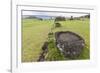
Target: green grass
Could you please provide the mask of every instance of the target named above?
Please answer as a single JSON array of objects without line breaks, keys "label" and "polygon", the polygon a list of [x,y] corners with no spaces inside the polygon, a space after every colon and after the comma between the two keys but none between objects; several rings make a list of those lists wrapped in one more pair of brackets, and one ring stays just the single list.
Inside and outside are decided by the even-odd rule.
[{"label": "green grass", "polygon": [[[51,28],[53,27],[53,22],[54,24],[53,20],[43,20],[43,21],[35,19],[23,19],[22,22],[23,23],[22,26],[22,62],[30,62],[37,61],[38,58],[41,52],[41,46],[42,46],[44,42],[48,40],[48,33],[51,32]],[[82,53],[78,59],[89,59],[89,54],[90,46],[89,42],[90,44],[90,34],[89,19],[85,19],[84,21],[80,20],[71,20],[73,21],[68,20],[59,22],[62,24],[62,27],[59,27],[52,30],[53,32],[62,31],[70,31],[74,32],[78,34],[85,39],[86,45]],[[46,56],[47,58],[47,60],[64,60],[64,57],[60,55],[58,50],[57,49],[51,50],[56,47],[52,47],[54,48],[50,48],[49,51]]]}]

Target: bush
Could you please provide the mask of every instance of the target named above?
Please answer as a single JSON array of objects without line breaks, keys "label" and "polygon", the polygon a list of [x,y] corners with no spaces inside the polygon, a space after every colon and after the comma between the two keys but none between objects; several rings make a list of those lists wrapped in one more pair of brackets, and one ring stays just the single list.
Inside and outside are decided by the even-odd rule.
[{"label": "bush", "polygon": [[61,24],[59,23],[55,23],[55,27],[61,27]]},{"label": "bush", "polygon": [[73,20],[74,18],[75,17],[71,16],[70,20]]},{"label": "bush", "polygon": [[53,38],[53,32],[49,32],[48,35],[48,40]]},{"label": "bush", "polygon": [[49,41],[48,50],[48,52],[45,58],[47,61],[55,61],[64,60],[65,58],[64,57],[59,50],[55,47],[55,43],[53,39],[52,41]]}]

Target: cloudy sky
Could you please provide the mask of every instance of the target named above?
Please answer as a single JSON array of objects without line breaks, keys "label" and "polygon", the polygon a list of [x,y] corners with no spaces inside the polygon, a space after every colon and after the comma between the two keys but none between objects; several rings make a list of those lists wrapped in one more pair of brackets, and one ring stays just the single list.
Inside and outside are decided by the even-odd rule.
[{"label": "cloudy sky", "polygon": [[40,16],[38,15],[42,16],[40,15],[45,16],[62,16],[69,17],[73,16],[74,17],[78,17],[86,15],[87,15],[89,14],[77,13],[62,13],[58,12],[60,13],[56,12],[45,12],[33,11],[23,11],[22,14],[25,15],[35,15],[36,17],[36,15]]}]

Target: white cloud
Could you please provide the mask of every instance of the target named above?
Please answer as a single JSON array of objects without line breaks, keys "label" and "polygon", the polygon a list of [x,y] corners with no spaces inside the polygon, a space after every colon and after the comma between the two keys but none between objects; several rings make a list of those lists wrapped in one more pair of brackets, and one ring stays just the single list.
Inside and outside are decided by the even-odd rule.
[{"label": "white cloud", "polygon": [[87,14],[74,13],[66,13],[68,12],[64,13],[52,12],[41,12],[37,11],[39,12],[35,11],[23,11],[23,15],[36,15],[49,16],[59,16],[72,17],[70,16],[77,17],[87,15]]}]

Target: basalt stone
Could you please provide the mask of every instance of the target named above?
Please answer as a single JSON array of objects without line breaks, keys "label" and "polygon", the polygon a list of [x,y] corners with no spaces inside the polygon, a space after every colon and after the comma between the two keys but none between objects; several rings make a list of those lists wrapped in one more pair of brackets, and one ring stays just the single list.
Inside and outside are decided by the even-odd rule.
[{"label": "basalt stone", "polygon": [[45,60],[45,56],[43,51],[40,55],[38,60],[36,61],[44,61]]},{"label": "basalt stone", "polygon": [[48,42],[44,42],[43,46],[42,47],[42,51],[37,61],[45,61],[45,56],[48,51]]},{"label": "basalt stone", "polygon": [[69,58],[73,59],[79,56],[81,53],[85,45],[85,42],[83,38],[77,34],[70,31],[59,31],[61,32],[56,32],[55,35],[56,42],[56,46],[61,52],[64,56]]},{"label": "basalt stone", "polygon": [[43,52],[44,51],[48,49],[48,42],[44,42],[43,46],[42,47]]}]

